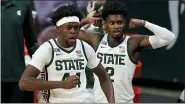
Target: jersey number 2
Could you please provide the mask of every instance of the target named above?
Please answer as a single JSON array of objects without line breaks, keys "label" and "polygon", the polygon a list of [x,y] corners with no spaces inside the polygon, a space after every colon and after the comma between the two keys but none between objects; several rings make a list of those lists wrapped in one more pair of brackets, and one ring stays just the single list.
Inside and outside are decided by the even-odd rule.
[{"label": "jersey number 2", "polygon": [[110,78],[113,83],[115,81],[113,80],[115,79],[111,78],[114,74],[114,68],[112,67],[107,67],[105,68],[107,72],[108,73]]},{"label": "jersey number 2", "polygon": [[[63,82],[65,80],[69,77],[70,73],[69,73],[65,73],[62,79]],[[80,86],[81,83],[79,78],[78,85],[78,89]],[[76,74],[80,79],[80,73],[76,73]]]}]

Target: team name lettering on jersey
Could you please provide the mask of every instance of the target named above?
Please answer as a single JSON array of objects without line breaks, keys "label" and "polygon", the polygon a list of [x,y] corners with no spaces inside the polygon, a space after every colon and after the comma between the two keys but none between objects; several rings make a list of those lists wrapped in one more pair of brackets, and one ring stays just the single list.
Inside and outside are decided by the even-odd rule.
[{"label": "team name lettering on jersey", "polygon": [[57,70],[59,71],[64,69],[67,70],[83,70],[85,68],[84,64],[85,66],[84,59],[77,59],[75,60],[57,60],[55,61],[56,69]]},{"label": "team name lettering on jersey", "polygon": [[102,63],[107,64],[121,65],[125,65],[124,59],[125,55],[115,54],[102,53],[98,52],[100,53],[97,53],[97,57],[99,58]]}]

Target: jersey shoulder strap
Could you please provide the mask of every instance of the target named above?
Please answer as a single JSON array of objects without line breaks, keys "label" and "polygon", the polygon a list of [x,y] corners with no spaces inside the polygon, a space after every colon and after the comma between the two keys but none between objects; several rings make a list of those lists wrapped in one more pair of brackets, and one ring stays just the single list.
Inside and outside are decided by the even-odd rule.
[{"label": "jersey shoulder strap", "polygon": [[81,42],[82,47],[84,55],[87,61],[88,61],[87,55],[85,49],[85,47],[83,41],[80,40]]},{"label": "jersey shoulder strap", "polygon": [[53,40],[51,40],[46,41],[50,44],[52,53],[51,56],[52,54],[51,59],[49,63],[49,64],[46,65],[45,67],[46,67],[50,66],[53,61],[54,57],[54,49],[51,41]]}]

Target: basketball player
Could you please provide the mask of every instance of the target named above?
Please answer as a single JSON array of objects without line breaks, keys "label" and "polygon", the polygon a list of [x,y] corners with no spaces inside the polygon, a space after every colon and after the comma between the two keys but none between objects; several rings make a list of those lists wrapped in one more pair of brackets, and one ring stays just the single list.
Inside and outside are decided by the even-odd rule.
[{"label": "basketball player", "polygon": [[[45,42],[51,39],[56,38],[61,34],[57,31],[55,26],[50,26],[46,28],[45,28],[40,34],[38,38],[38,42],[40,46],[41,45]],[[86,71],[86,75],[88,76],[87,81],[88,83],[86,87],[88,90],[89,91],[93,92],[91,91],[94,91],[92,89],[94,84],[94,80],[92,71],[88,70],[84,70]],[[47,100],[45,95],[49,94],[48,93],[48,91],[46,90],[42,90],[44,91],[38,91],[37,98],[37,102],[40,103],[47,103]],[[96,18],[92,17],[87,17],[89,18],[83,18],[80,23],[83,27],[83,24],[94,22],[92,23],[99,23],[101,22],[96,22]],[[46,80],[46,76],[45,78],[46,74],[44,69],[37,78],[41,79]],[[97,19],[98,21],[98,18]]]},{"label": "basketball player", "polygon": [[[110,79],[112,80],[114,89],[115,97],[115,102],[118,103],[131,103],[133,102],[134,94],[132,85],[132,81],[139,55],[142,50],[146,48],[155,49],[163,47],[169,44],[175,39],[175,35],[170,31],[163,27],[154,24],[144,20],[135,19],[131,19],[129,24],[129,28],[133,28],[137,27],[142,26],[148,29],[155,34],[151,36],[144,35],[130,36],[123,35],[123,31],[125,27],[126,23],[127,11],[126,6],[118,1],[108,1],[110,2],[106,2],[102,11],[102,17],[104,21],[105,30],[107,34],[103,35],[99,35],[95,34],[91,35],[84,31],[80,31],[78,38],[87,42],[93,46],[93,47],[96,51],[97,58],[99,58],[109,75]],[[98,86],[98,81],[96,75],[95,77],[95,83],[94,88],[96,97],[99,102],[106,102],[105,97],[102,92],[100,88]]]},{"label": "basketball player", "polygon": [[[110,79],[107,73],[96,57],[96,55],[92,47],[86,43],[77,39],[78,34],[80,26],[80,21],[82,17],[80,12],[78,10],[74,5],[64,6],[60,7],[55,11],[51,17],[52,21],[56,26],[57,31],[60,32],[60,36],[58,38],[49,40],[40,46],[38,50],[34,53],[33,57],[29,64],[26,68],[19,82],[19,86],[21,90],[35,91],[42,90],[49,90],[49,94],[45,95],[47,99],[47,102],[54,103],[91,103],[95,102],[95,98],[94,98],[93,94],[89,93],[86,88],[87,80],[85,70],[86,66],[94,72],[98,77],[100,81],[103,90],[109,102],[110,103],[114,103],[114,93],[112,84]],[[36,78],[40,73],[43,69],[45,67],[46,77],[47,81],[41,80]]]}]

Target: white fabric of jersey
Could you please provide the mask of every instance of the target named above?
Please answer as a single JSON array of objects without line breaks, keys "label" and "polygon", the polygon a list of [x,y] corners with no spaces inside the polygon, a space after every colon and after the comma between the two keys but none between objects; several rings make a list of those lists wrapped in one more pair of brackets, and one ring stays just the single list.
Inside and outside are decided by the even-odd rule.
[{"label": "white fabric of jersey", "polygon": [[184,98],[184,90],[183,90],[180,96],[180,99],[183,101],[185,101]]},{"label": "white fabric of jersey", "polygon": [[[107,36],[106,34],[101,41],[98,48],[96,52],[97,56],[100,60],[100,61],[107,71],[113,84],[114,89],[115,101],[117,103],[128,103],[133,102],[134,94],[133,88],[132,85],[132,81],[134,74],[136,66],[130,59],[128,55],[127,48],[127,42],[129,38],[129,36],[123,37],[125,38],[123,42],[119,45],[116,47],[112,48],[108,45]],[[102,90],[98,79],[96,75],[95,77],[95,86],[94,84],[95,97],[96,97],[98,102],[105,103],[107,103],[107,100]]]},{"label": "white fabric of jersey", "polygon": [[[50,41],[53,47],[54,55],[52,52],[52,48],[48,41],[41,45],[39,48],[34,54],[29,64],[35,67],[40,71],[43,71],[44,66],[47,66],[45,69],[47,76],[46,80],[51,81],[62,81],[66,74],[70,75],[79,74],[80,74],[80,80],[81,84],[75,88],[69,89],[61,89],[63,88],[53,89],[49,90],[50,95],[48,99],[50,103],[79,103],[86,102],[91,103],[95,101],[94,95],[86,89],[86,84],[87,84],[86,80],[85,68],[86,66],[91,69],[92,69],[98,66],[99,62],[99,60],[96,56],[95,52],[91,46],[84,42],[83,43],[85,51],[85,53],[84,52],[81,41],[77,39],[75,48],[71,52],[67,52],[58,44],[57,39],[51,39]],[[87,61],[85,55],[86,53],[87,59]],[[71,63],[72,65],[73,63],[72,68],[71,67]],[[46,65],[50,64],[49,66]],[[52,61],[52,62],[49,61],[53,60]]]}]

